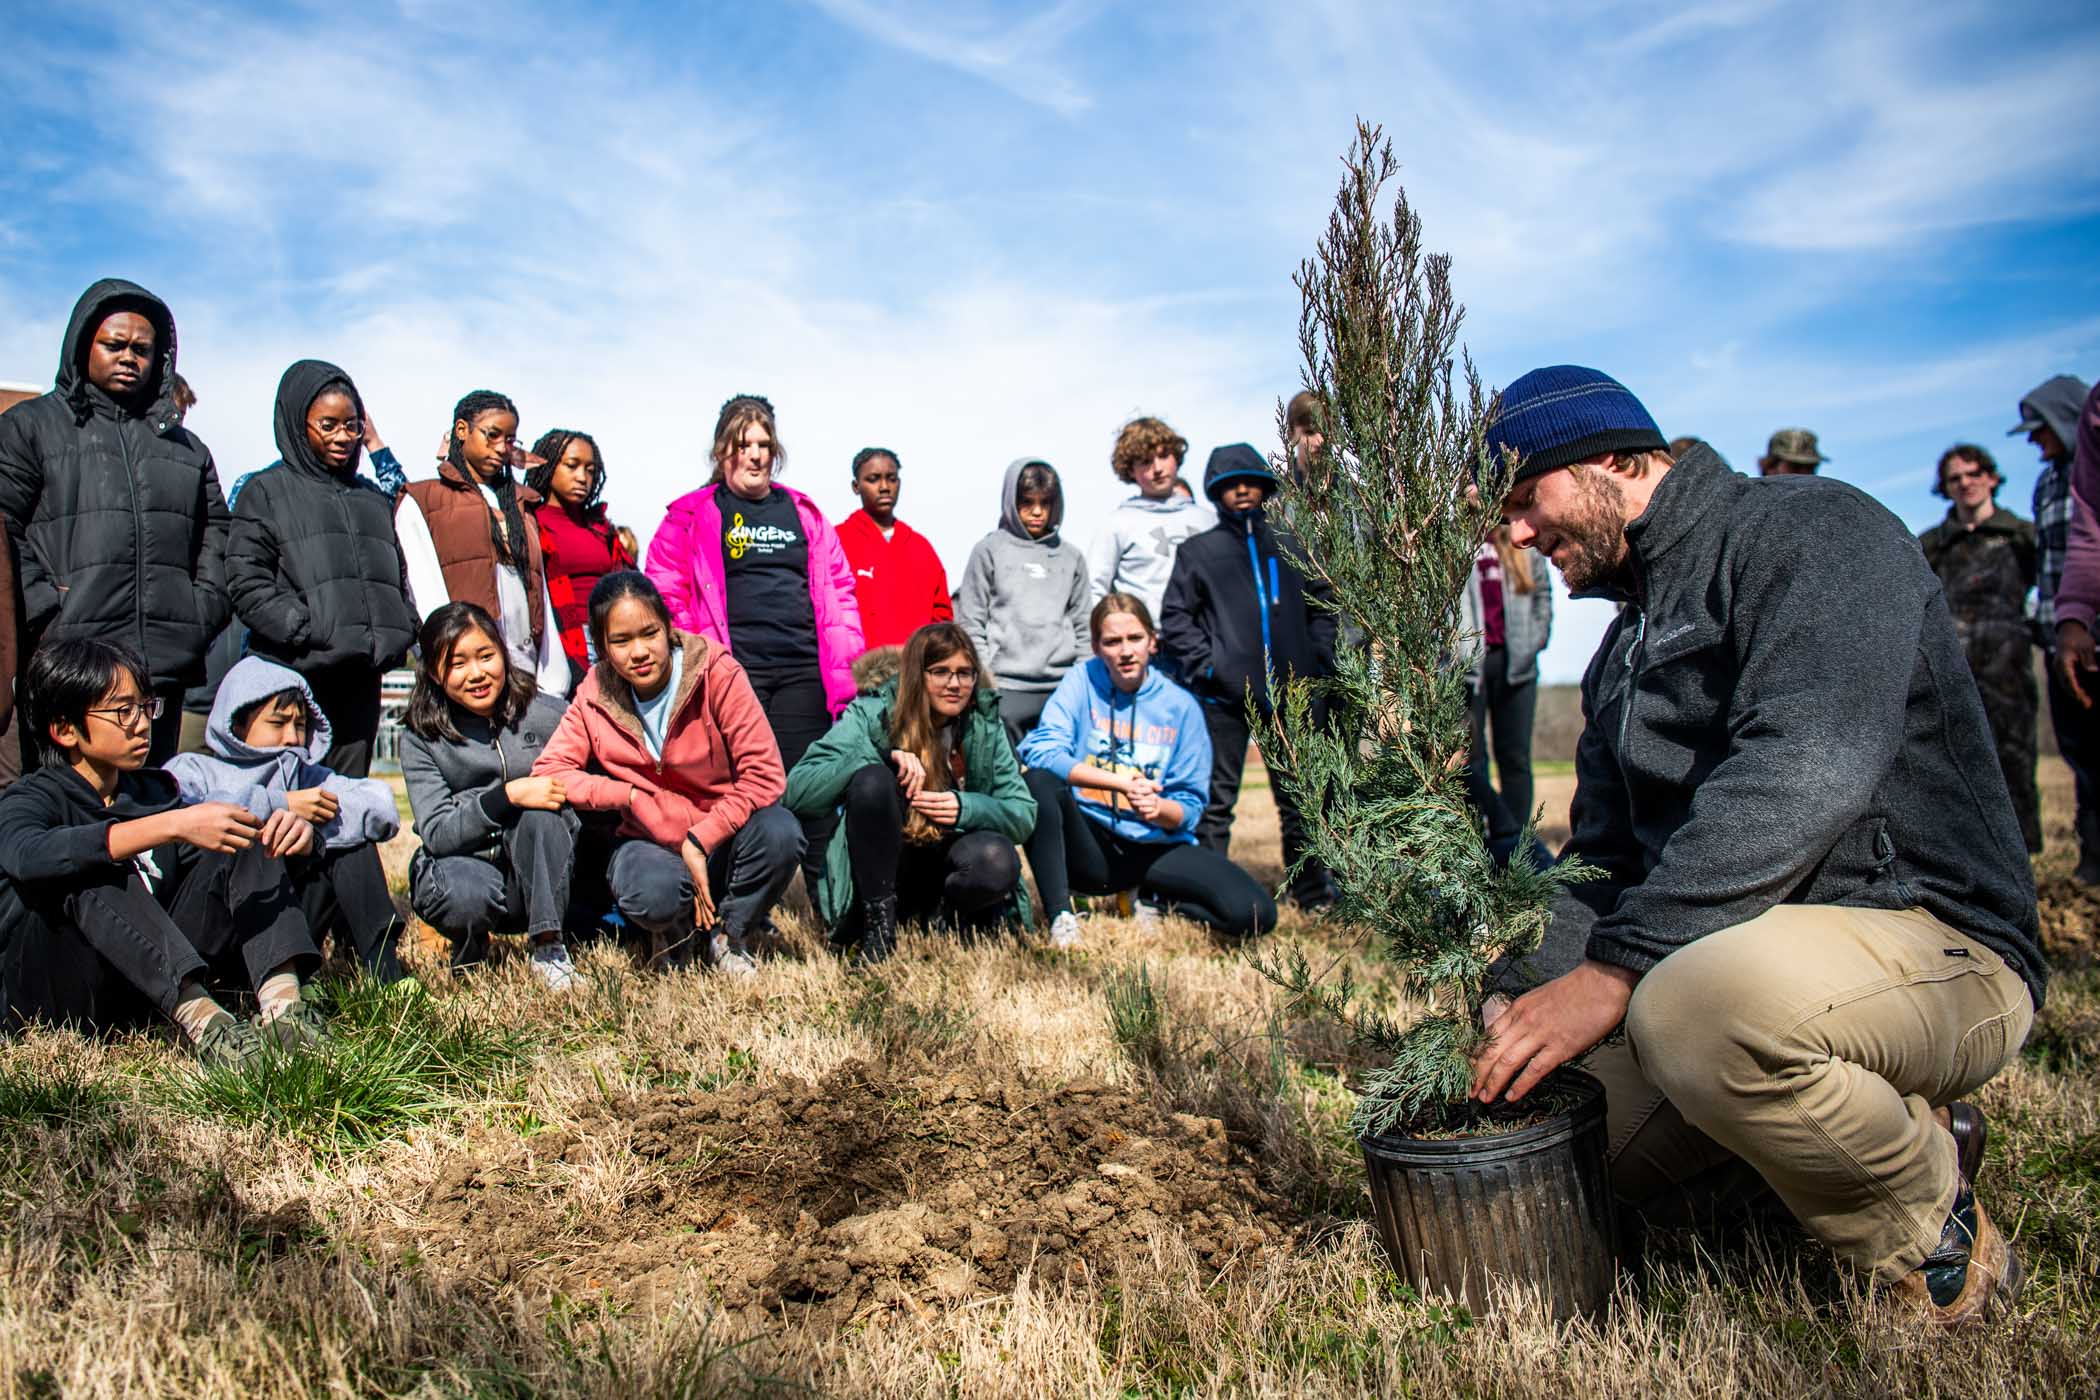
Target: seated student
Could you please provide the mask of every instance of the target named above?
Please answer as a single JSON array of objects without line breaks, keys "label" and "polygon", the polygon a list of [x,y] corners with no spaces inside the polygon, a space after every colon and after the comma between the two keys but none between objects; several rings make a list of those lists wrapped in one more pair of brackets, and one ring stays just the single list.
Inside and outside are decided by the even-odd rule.
[{"label": "seated student", "polygon": [[254,655],[237,662],[222,680],[208,721],[206,753],[180,753],[167,764],[187,802],[229,802],[243,807],[260,821],[284,810],[316,829],[312,852],[287,859],[293,885],[315,938],[334,928],[340,947],[354,947],[364,968],[384,981],[404,977],[393,946],[400,924],[376,845],[397,835],[400,817],[391,791],[383,781],[339,775],[320,762],[333,744],[332,728],[311,689],[297,672]]},{"label": "seated student", "polygon": [[410,909],[452,942],[451,966],[458,972],[484,960],[491,932],[521,926],[530,939],[532,968],[552,992],[567,992],[580,984],[564,938],[579,820],[569,808],[561,780],[532,774],[532,765],[555,732],[564,711],[562,701],[538,693],[533,672],[513,665],[494,619],[475,603],[449,603],[434,611],[421,628],[419,670],[406,715],[399,759],[420,845],[410,866]]},{"label": "seated student", "polygon": [[645,574],[627,569],[604,576],[591,591],[589,621],[598,659],[532,771],[561,786],[578,809],[620,813],[619,839],[610,861],[609,880],[623,918],[651,935],[653,956],[674,964],[689,958],[694,930],[712,930],[708,948],[715,969],[744,976],[756,972],[751,935],[761,928],[803,859],[802,827],[779,802],[786,780],[773,731],[743,668],[724,645],[674,628],[663,597]]},{"label": "seated student", "polygon": [[1130,890],[1234,938],[1267,933],[1278,917],[1273,898],[1249,875],[1222,855],[1195,844],[1213,758],[1201,708],[1193,696],[1152,668],[1156,632],[1145,603],[1129,594],[1110,592],[1094,606],[1090,620],[1094,658],[1072,670],[1051,697],[1038,723],[1018,749],[1040,812],[1026,849],[1050,918],[1052,946],[1077,946],[1080,926],[1070,907],[1070,889],[1103,894]]},{"label": "seated student", "polygon": [[[858,944],[863,961],[881,961],[893,950],[898,919],[946,917],[968,928],[983,928],[1005,918],[1026,926],[1029,910],[1016,845],[1033,831],[1037,811],[1000,718],[997,694],[981,685],[978,658],[964,630],[950,621],[920,627],[903,648],[868,653],[860,669],[865,692],[789,773],[786,803],[799,816],[842,811],[816,894],[817,908],[840,945]],[[896,673],[875,679],[888,666]]]},{"label": "seated student", "polygon": [[[133,1024],[154,1010],[174,1021],[201,1061],[225,1065],[247,1060],[267,1039],[286,1049],[316,1043],[324,1034],[319,1016],[302,999],[299,975],[319,961],[310,928],[289,890],[282,858],[309,848],[314,829],[285,810],[260,820],[237,805],[211,802],[185,805],[172,776],[145,766],[160,698],[151,691],[144,663],[122,646],[76,637],[43,645],[31,659],[21,690],[24,721],[42,740],[44,764],[0,795],[0,990],[8,1028],[35,1021],[103,1029]],[[254,1025],[234,1017],[210,994],[209,979],[237,967],[256,992],[262,1012]]]},{"label": "seated student", "polygon": [[1023,457],[1009,464],[1002,486],[1000,527],[974,546],[955,594],[955,619],[967,632],[987,677],[997,691],[1001,716],[1015,743],[1033,727],[1049,695],[1085,652],[1089,584],[1084,556],[1060,537],[1064,503],[1060,478],[1049,462]]}]

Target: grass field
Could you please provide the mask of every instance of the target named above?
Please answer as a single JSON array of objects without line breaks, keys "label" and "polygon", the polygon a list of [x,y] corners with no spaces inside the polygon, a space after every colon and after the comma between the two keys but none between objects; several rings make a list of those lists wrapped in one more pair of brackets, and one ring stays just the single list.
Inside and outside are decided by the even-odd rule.
[{"label": "grass field", "polygon": [[[550,1001],[513,958],[464,983],[427,973],[422,991],[326,982],[342,1044],[326,1060],[273,1063],[248,1076],[197,1076],[161,1035],[98,1041],[42,1032],[0,1048],[0,1395],[444,1394],[1349,1395],[2067,1395],[2099,1392],[2100,984],[2092,963],[2100,906],[2064,886],[2068,778],[2052,759],[2045,791],[2052,849],[2039,865],[2061,971],[2024,1056],[1981,1096],[1994,1125],[1984,1191],[2033,1270],[2019,1315],[1995,1333],[1924,1344],[1835,1275],[1822,1251],[1789,1235],[1655,1237],[1605,1320],[1555,1330],[1518,1296],[1491,1313],[1411,1296],[1386,1269],[1366,1223],[1361,1166],[1346,1132],[1348,1052],[1323,1028],[1290,1021],[1259,977],[1192,927],[1092,920],[1081,952],[916,937],[878,973],[848,974],[792,919],[786,953],[749,982],[641,974],[614,948],[586,950],[587,994]],[[1243,805],[1244,861],[1274,875],[1273,813],[1259,784]],[[1287,922],[1282,934],[1334,959],[1362,961],[1348,931]],[[1539,784],[1559,840],[1572,779],[1562,770]]]}]

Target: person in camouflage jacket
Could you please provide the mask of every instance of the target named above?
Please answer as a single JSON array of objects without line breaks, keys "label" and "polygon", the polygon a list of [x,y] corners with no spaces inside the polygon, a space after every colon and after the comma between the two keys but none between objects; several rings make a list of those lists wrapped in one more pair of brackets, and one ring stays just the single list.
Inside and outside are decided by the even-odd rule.
[{"label": "person in camouflage jacket", "polygon": [[1994,503],[2002,479],[1991,455],[1978,445],[1957,443],[1940,457],[1934,491],[1951,502],[1946,519],[1919,537],[1927,561],[1941,581],[1958,634],[1982,698],[1998,756],[2029,853],[2040,852],[2042,842],[2036,774],[2038,692],[2030,650],[2035,636],[2026,609],[2027,595],[2037,582],[2037,538],[2033,523]]}]

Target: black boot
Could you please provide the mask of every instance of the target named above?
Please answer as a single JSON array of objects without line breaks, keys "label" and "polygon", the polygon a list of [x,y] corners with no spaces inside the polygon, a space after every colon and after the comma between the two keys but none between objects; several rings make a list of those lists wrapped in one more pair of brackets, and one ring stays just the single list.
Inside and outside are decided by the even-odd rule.
[{"label": "black boot", "polygon": [[858,961],[863,964],[875,964],[887,960],[894,951],[896,942],[897,900],[894,894],[883,898],[861,901],[861,916],[862,928],[859,943]]}]

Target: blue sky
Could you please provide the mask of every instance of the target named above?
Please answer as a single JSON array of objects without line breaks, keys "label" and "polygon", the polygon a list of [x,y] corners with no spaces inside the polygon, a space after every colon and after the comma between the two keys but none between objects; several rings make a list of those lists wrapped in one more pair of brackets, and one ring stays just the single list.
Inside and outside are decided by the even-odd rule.
[{"label": "blue sky", "polygon": [[[1040,453],[1064,468],[1077,541],[1123,495],[1106,468],[1115,427],[1136,412],[1163,415],[1195,445],[1271,440],[1276,399],[1298,386],[1293,270],[1321,231],[1356,114],[1385,124],[1431,247],[1451,252],[1473,355],[1491,385],[1566,359],[1609,369],[1644,398],[1667,433],[1700,433],[1746,469],[1776,426],[1816,428],[1837,475],[1871,490],[1916,528],[1940,513],[1926,489],[1940,448],[1970,438],[2001,453],[2008,502],[2024,512],[2036,465],[2026,443],[2002,436],[2022,392],[2054,373],[2100,374],[2100,22],[2089,4],[1881,6],[1729,0],[1672,7],[1585,3],[1048,4],[817,0],[779,5],[440,6],[82,7],[7,26],[15,49],[0,115],[0,379],[47,384],[71,301],[97,275],[132,276],[172,302],[201,403],[192,421],[228,474],[270,460],[270,395],[285,363],[312,354],[349,367],[384,431],[420,475],[458,395],[486,385],[514,395],[529,435],[558,424],[593,430],[607,451],[615,515],[647,534],[668,501],[706,476],[705,445],[720,400],[748,388],[774,397],[794,483],[843,516],[851,452],[878,441],[904,458],[904,514],[932,536],[953,572],[996,517],[997,476],[1011,457]],[[1568,610],[1547,660],[1548,679],[1576,678],[1603,623],[1592,604]]]}]

